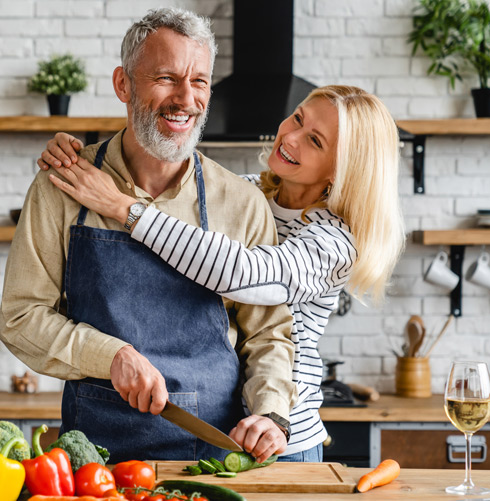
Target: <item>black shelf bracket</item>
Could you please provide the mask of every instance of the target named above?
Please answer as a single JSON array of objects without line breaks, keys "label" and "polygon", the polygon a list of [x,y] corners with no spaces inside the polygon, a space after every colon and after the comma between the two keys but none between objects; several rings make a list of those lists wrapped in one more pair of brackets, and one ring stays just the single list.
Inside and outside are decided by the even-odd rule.
[{"label": "black shelf bracket", "polygon": [[462,316],[462,285],[463,281],[462,272],[462,268],[465,250],[465,245],[450,245],[450,269],[459,276],[459,281],[456,287],[450,292],[450,312],[456,317]]},{"label": "black shelf bracket", "polygon": [[413,167],[414,189],[414,194],[425,194],[425,172],[424,168],[425,158],[425,149],[426,135],[413,135],[402,129],[399,129],[399,133],[400,141],[405,142],[411,142],[413,149]]}]

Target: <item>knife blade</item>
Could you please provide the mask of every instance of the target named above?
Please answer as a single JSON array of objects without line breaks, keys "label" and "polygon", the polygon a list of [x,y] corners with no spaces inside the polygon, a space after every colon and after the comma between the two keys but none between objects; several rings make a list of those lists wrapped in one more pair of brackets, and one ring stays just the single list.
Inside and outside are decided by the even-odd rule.
[{"label": "knife blade", "polygon": [[236,443],[233,439],[218,429],[167,400],[164,410],[159,414],[164,418],[173,423],[204,441],[222,449],[238,452],[243,450],[241,446]]}]

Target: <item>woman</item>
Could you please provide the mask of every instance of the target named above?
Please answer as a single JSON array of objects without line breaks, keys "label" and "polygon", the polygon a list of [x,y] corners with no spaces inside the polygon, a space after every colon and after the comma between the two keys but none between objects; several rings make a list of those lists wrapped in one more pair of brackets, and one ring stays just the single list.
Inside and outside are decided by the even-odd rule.
[{"label": "woman", "polygon": [[[268,199],[278,228],[280,246],[260,246],[249,249],[223,235],[190,226],[151,207],[147,208],[132,230],[132,237],[146,245],[181,273],[217,293],[237,301],[254,304],[288,304],[294,319],[292,338],[296,347],[293,377],[298,385],[299,399],[291,413],[291,437],[283,460],[321,461],[321,447],[326,435],[318,411],[323,399],[321,390],[322,362],[316,347],[331,314],[337,306],[339,293],[344,287],[361,300],[367,293],[377,303],[383,298],[386,285],[403,247],[404,235],[398,196],[398,135],[393,119],[379,99],[355,87],[331,85],[314,90],[280,126],[267,162],[269,169],[259,176],[245,176],[248,180],[257,184]],[[62,150],[53,139],[38,161],[40,167],[46,169],[48,164],[60,166],[62,161],[71,168],[61,167],[60,171],[70,184],[51,174],[50,179],[59,188],[87,207],[125,224],[130,206],[137,200],[119,192],[110,177],[96,169],[83,159],[72,165],[77,159],[72,136],[57,135]]]}]

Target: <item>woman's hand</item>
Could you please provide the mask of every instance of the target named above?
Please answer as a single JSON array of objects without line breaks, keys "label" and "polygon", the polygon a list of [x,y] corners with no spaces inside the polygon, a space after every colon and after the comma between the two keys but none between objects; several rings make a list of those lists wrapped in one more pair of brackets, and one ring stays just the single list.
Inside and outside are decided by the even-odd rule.
[{"label": "woman's hand", "polygon": [[80,157],[77,163],[72,164],[70,168],[60,167],[56,170],[69,182],[66,182],[53,174],[50,174],[49,178],[54,185],[69,195],[81,204],[103,216],[118,220],[122,225],[126,222],[129,212],[129,207],[138,201],[131,197],[120,192],[116,186],[112,177],[95,167],[86,160]]},{"label": "woman's hand", "polygon": [[287,441],[284,433],[272,420],[267,417],[255,415],[252,415],[241,420],[236,427],[231,430],[229,436],[242,446],[244,450],[254,456],[259,463],[263,462],[273,454],[278,454],[284,452],[287,446]]},{"label": "woman's hand", "polygon": [[37,161],[38,166],[43,170],[48,170],[50,166],[58,168],[62,166],[69,167],[78,161],[78,157],[77,153],[84,147],[83,142],[73,136],[59,131],[59,133],[55,134],[54,138],[48,141],[46,149],[42,152],[41,157]]}]

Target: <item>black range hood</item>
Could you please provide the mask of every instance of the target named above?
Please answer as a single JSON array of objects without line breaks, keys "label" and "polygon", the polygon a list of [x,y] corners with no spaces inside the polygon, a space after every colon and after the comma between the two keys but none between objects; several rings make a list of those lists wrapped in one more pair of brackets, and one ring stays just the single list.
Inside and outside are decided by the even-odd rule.
[{"label": "black range hood", "polygon": [[233,74],[213,86],[208,121],[203,134],[203,141],[260,141],[273,139],[280,122],[292,113],[297,105],[315,86],[303,79],[292,75],[293,59],[293,28],[294,0],[234,0]]}]

